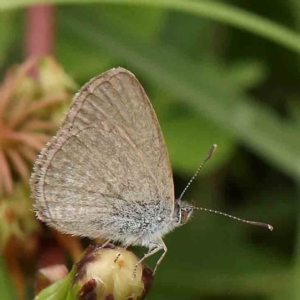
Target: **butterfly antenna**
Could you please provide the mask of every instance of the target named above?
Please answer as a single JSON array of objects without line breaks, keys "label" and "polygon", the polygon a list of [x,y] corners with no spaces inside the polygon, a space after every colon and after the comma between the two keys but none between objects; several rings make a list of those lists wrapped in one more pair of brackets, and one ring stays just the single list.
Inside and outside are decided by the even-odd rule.
[{"label": "butterfly antenna", "polygon": [[217,146],[218,145],[214,144],[208,153],[205,158],[200,165],[193,176],[188,183],[181,194],[179,198],[180,201],[191,184],[195,179],[197,176],[199,172],[203,167],[204,165],[210,158],[216,150]]},{"label": "butterfly antenna", "polygon": [[269,224],[259,222],[251,221],[239,218],[228,214],[213,210],[205,208],[199,207],[193,207],[194,209],[199,210],[200,210],[212,213],[221,215],[238,221],[251,225],[268,228],[271,232],[273,230],[273,226]]}]

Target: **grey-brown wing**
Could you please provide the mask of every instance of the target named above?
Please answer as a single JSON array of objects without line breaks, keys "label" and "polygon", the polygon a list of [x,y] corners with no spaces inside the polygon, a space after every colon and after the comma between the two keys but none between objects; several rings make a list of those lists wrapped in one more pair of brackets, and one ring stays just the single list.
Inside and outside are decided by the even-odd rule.
[{"label": "grey-brown wing", "polygon": [[159,209],[168,207],[171,215],[173,210],[174,192],[172,174],[168,154],[156,116],[145,92],[133,74],[122,68],[116,68],[108,71],[92,80],[83,87],[75,97],[70,110],[61,128],[53,139],[42,151],[35,165],[35,170],[31,180],[32,195],[36,200],[34,206],[40,219],[59,230],[76,235],[80,235],[94,237],[105,233],[105,226],[102,222],[108,215],[115,216],[122,208],[129,217],[134,208],[138,209],[144,206],[134,206],[138,202],[147,204],[151,201],[160,201]]}]

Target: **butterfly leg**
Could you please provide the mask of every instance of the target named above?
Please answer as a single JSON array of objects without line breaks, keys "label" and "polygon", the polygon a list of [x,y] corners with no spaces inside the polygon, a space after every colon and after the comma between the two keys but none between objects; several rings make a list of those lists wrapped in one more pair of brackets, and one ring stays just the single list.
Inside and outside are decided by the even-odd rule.
[{"label": "butterfly leg", "polygon": [[161,256],[157,262],[153,272],[153,276],[155,274],[158,267],[164,258],[167,252],[167,248],[164,242],[162,241],[163,252]]},{"label": "butterfly leg", "polygon": [[147,258],[153,255],[159,251],[162,250],[164,251],[162,255],[158,261],[157,261],[153,274],[154,275],[159,264],[160,264],[164,257],[167,251],[167,248],[162,239],[158,239],[156,242],[151,245],[150,245],[148,253],[146,254],[136,263],[134,271],[134,275],[136,274],[136,270],[138,265],[141,263]]},{"label": "butterfly leg", "polygon": [[111,241],[110,239],[106,240],[105,241],[101,243],[102,242],[97,243],[95,247],[97,248],[95,249],[102,249],[106,247]]},{"label": "butterfly leg", "polygon": [[100,248],[104,248],[112,241],[109,239],[107,240],[102,244]]},{"label": "butterfly leg", "polygon": [[121,252],[119,253],[114,261],[116,263],[119,258],[122,254],[123,252],[127,250],[127,248],[134,244],[135,242],[136,241],[140,238],[139,237],[135,239],[128,244],[127,245],[123,245],[123,248]]},{"label": "butterfly leg", "polygon": [[114,263],[116,263],[118,259],[119,259],[123,252],[127,250],[127,248],[131,245],[128,245],[124,247],[123,248],[120,252],[120,254],[119,252],[114,261]]}]

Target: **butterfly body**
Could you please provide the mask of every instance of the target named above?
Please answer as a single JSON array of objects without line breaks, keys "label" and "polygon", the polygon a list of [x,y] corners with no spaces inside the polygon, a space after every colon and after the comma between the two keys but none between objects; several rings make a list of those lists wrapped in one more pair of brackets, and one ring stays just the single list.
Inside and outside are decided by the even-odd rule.
[{"label": "butterfly body", "polygon": [[148,246],[149,252],[144,258],[161,249],[167,250],[161,238],[176,227],[186,222],[192,211],[191,205],[186,215],[186,205],[182,209],[181,202],[175,201],[172,173],[168,154],[159,124],[150,102],[143,88],[133,74],[121,67],[110,70],[91,80],[75,95],[69,111],[59,131],[41,152],[35,164],[33,173],[30,181],[32,196],[35,200],[34,207],[37,217],[59,231],[73,235],[94,238],[99,237],[114,241],[118,241],[125,246],[132,245]]}]

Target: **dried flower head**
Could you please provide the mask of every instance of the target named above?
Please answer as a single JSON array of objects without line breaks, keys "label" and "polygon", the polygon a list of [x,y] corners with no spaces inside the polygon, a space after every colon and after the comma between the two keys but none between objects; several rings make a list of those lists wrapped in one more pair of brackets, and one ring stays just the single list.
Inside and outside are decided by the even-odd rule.
[{"label": "dried flower head", "polygon": [[[52,117],[57,109],[61,110],[61,104],[69,99],[71,95],[66,91],[71,87],[70,80],[52,58],[30,58],[21,65],[13,68],[8,71],[0,88],[0,194],[12,195],[14,183],[20,178],[27,183],[29,178],[31,164],[35,159],[37,154],[49,139],[58,126],[53,122]],[[33,71],[37,73],[36,79],[33,78]],[[52,84],[47,85],[47,80]]]},{"label": "dried flower head", "polygon": [[[64,106],[71,97],[71,90],[75,90],[75,85],[58,64],[51,57],[41,58],[34,57],[27,60],[21,65],[12,67],[6,74],[0,87],[0,222],[0,249],[7,269],[14,283],[17,292],[20,299],[24,299],[25,291],[25,285],[24,262],[35,262],[38,256],[40,237],[40,225],[35,218],[32,208],[32,201],[29,196],[28,181],[31,168],[37,155],[59,126],[58,119],[62,117]],[[79,241],[73,241],[77,246],[76,254],[81,249]],[[71,247],[71,243],[67,244]]]},{"label": "dried flower head", "polygon": [[1,253],[8,240],[13,237],[19,240],[23,243],[25,243],[28,237],[35,232],[39,232],[39,224],[37,220],[33,217],[32,207],[32,203],[29,195],[28,188],[23,185],[18,184],[16,187],[12,196],[8,197],[4,197],[0,203],[0,245]]}]

